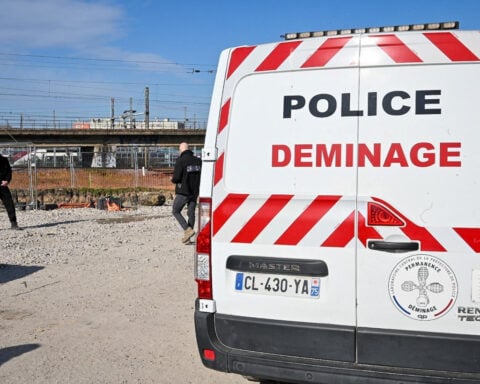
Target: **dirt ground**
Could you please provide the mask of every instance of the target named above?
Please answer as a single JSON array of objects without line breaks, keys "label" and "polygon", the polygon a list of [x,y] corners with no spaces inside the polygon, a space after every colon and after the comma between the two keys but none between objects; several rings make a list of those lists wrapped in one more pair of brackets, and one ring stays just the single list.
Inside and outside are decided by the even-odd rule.
[{"label": "dirt ground", "polygon": [[0,206],[0,384],[57,383],[204,383],[247,384],[246,380],[239,376],[217,372],[203,367],[197,351],[193,322],[194,302],[196,295],[196,285],[193,279],[193,245],[184,245],[180,243],[181,230],[171,215],[171,206],[145,207],[119,212],[109,212],[88,208],[25,211],[17,212],[22,231],[10,230],[6,213]]}]

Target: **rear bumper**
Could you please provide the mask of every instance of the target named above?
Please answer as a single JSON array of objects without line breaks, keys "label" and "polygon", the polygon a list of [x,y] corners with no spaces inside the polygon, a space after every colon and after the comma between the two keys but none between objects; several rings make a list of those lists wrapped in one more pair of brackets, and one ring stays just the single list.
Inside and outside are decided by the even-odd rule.
[{"label": "rear bumper", "polygon": [[[204,365],[209,368],[220,371],[234,373],[250,377],[294,383],[323,383],[362,384],[399,384],[404,383],[453,384],[480,384],[480,374],[451,372],[436,370],[410,369],[397,368],[381,365],[358,364],[354,362],[294,357],[279,354],[251,351],[228,347],[220,342],[215,330],[215,314],[200,312],[196,310],[195,315],[195,323],[198,347]],[[215,350],[215,360],[209,360],[204,357],[204,350]]]}]

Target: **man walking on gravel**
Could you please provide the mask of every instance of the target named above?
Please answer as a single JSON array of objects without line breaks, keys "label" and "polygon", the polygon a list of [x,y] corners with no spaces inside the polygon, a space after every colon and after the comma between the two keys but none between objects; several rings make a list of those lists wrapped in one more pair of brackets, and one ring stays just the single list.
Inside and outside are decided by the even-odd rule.
[{"label": "man walking on gravel", "polygon": [[11,193],[8,186],[12,178],[12,170],[10,165],[8,159],[0,154],[0,199],[3,203],[7,212],[11,225],[11,229],[20,229],[18,225],[16,216],[15,207]]},{"label": "man walking on gravel", "polygon": [[[195,212],[199,191],[201,167],[201,159],[195,156],[186,142],[182,142],[179,146],[180,155],[175,164],[174,171],[171,181],[176,184],[175,191],[176,196],[173,203],[172,212],[174,216],[184,231],[182,239],[182,243],[188,243],[195,233],[194,229],[195,221]],[[187,221],[183,216],[181,211],[187,205]]]}]

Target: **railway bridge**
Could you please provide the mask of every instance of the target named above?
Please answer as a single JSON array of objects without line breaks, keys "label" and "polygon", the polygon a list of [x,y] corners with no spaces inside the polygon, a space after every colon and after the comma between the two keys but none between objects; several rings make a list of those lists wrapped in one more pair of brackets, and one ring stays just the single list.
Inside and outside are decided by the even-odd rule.
[{"label": "railway bridge", "polygon": [[0,143],[4,144],[30,143],[36,146],[66,147],[69,146],[84,147],[118,145],[159,146],[175,146],[184,141],[195,146],[203,146],[205,137],[205,129],[38,129],[6,128],[2,127],[0,130]]}]

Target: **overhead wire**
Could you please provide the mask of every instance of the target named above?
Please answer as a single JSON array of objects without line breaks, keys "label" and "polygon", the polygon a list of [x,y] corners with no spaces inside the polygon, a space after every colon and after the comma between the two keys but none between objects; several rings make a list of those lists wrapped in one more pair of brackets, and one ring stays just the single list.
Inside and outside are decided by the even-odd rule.
[{"label": "overhead wire", "polygon": [[119,62],[141,64],[151,64],[170,65],[206,67],[214,67],[210,64],[185,64],[173,62],[163,61],[138,60],[118,59],[87,58],[83,57],[58,56],[48,55],[38,55],[28,54],[10,53],[0,52],[0,55],[11,56],[26,57],[43,58],[47,58],[60,59],[92,61],[101,62]]},{"label": "overhead wire", "polygon": [[[56,102],[67,103],[74,100],[84,103],[91,103],[102,99],[108,104],[113,97],[119,103],[129,102],[132,97],[131,89],[126,91],[125,87],[139,85],[143,86],[141,90],[132,93],[143,99],[143,87],[157,88],[168,89],[180,87],[211,87],[212,83],[188,82],[173,82],[119,81],[42,78],[34,76],[24,77],[17,75],[0,77],[0,98],[16,98],[21,99],[28,103],[37,100],[51,100]],[[205,64],[186,64],[149,60],[109,59],[25,54],[0,52],[0,65],[7,66],[44,68],[58,70],[65,68],[74,69],[86,69],[98,71],[126,70],[130,72],[135,71],[139,73],[160,72],[160,67],[165,68],[164,72],[180,73],[178,71],[169,71],[167,70],[176,67],[183,69],[183,74],[206,72],[210,74],[214,72],[213,66]],[[210,97],[197,94],[184,94],[164,92],[160,94],[156,91],[155,98],[150,99],[151,106],[159,105],[164,109],[167,104],[171,107],[176,105],[200,106],[208,106]],[[12,82],[37,83],[40,87],[48,85],[48,89],[36,87],[19,87],[15,88],[2,86],[2,81]],[[2,62],[2,56],[20,58],[15,64],[9,60]],[[86,90],[100,91],[104,94],[80,93]],[[87,66],[76,67],[71,64],[83,63]],[[112,67],[112,63],[125,66],[121,67]],[[158,96],[163,96],[168,99],[159,99]],[[131,65],[138,66],[133,71]],[[83,109],[79,104],[76,109]],[[37,59],[32,63],[30,59]],[[187,70],[188,65],[193,68]],[[206,68],[201,70],[196,68]]]}]

